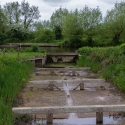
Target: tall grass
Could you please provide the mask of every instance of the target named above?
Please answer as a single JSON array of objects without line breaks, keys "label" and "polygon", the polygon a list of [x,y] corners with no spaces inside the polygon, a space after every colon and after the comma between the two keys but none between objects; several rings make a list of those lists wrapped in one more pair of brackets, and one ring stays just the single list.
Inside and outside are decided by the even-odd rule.
[{"label": "tall grass", "polygon": [[125,92],[125,80],[124,76],[125,72],[125,44],[120,45],[122,46],[110,47],[93,47],[95,48],[85,47],[81,48],[77,51],[83,56],[77,61],[77,66],[82,67],[87,66],[91,67],[91,69],[95,72],[96,72],[100,71],[100,75],[108,81],[112,81],[115,85],[117,85],[119,89]]},{"label": "tall grass", "polygon": [[97,61],[91,61],[89,57],[85,55],[86,56],[82,56],[78,61],[77,59],[77,67],[91,67],[91,70],[94,72],[98,72],[100,68],[100,63]]},{"label": "tall grass", "polygon": [[13,119],[12,110],[12,105],[15,98],[18,93],[19,93],[22,86],[25,85],[26,82],[28,78],[32,68],[33,68],[33,66],[30,62],[18,61],[16,59],[8,58],[2,58],[1,56],[0,61],[0,125],[13,125]]}]

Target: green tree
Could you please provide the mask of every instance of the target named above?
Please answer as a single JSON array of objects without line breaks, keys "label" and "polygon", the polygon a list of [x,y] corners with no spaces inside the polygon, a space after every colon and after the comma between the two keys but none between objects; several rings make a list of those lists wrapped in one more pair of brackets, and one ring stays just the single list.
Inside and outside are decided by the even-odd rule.
[{"label": "green tree", "polygon": [[79,24],[79,20],[78,16],[79,18],[79,13],[77,9],[73,12],[71,11],[70,13],[66,15],[66,16],[63,20],[62,32],[63,36],[66,41],[65,40],[64,45],[68,46],[77,47],[83,46],[82,45],[82,40],[81,42],[82,33],[83,35],[82,29]]},{"label": "green tree", "polygon": [[34,22],[34,21],[38,20],[40,16],[40,11],[39,13],[38,7],[34,6],[29,6],[31,5],[27,2],[25,2],[25,0],[21,3],[21,4],[22,18],[24,19],[22,19],[24,27],[24,28],[28,29],[30,25],[31,26]]},{"label": "green tree", "polygon": [[114,8],[109,11],[107,11],[107,14],[104,21],[104,24],[106,28],[107,37],[111,37],[112,39],[113,45],[117,45],[120,44],[120,39],[121,35],[125,32],[125,2],[120,2],[122,3],[115,3],[115,4]]},{"label": "green tree", "polygon": [[20,4],[17,2],[13,2],[9,3],[6,3],[4,6],[4,11],[7,17],[9,25],[10,24],[15,24],[13,23],[19,24],[21,21],[21,11]]},{"label": "green tree", "polygon": [[23,28],[22,25],[18,24],[14,24],[10,26],[8,32],[7,33],[11,41],[11,37],[13,40],[13,38],[19,40],[24,40],[29,38],[30,36],[30,32],[26,29]]},{"label": "green tree", "polygon": [[80,27],[82,27],[84,34],[85,35],[87,36],[88,45],[91,46],[93,45],[93,37],[96,33],[96,31],[100,25],[100,24],[102,20],[102,14],[99,7],[95,8],[90,8],[87,6],[85,6],[81,11],[80,9],[79,22]]},{"label": "green tree", "polygon": [[4,13],[2,8],[1,7],[0,5],[0,44],[3,44],[3,41],[7,38],[6,31],[7,27],[6,23],[7,19]]},{"label": "green tree", "polygon": [[77,16],[74,12],[70,12],[63,20],[62,33],[65,39],[68,39],[74,36],[81,35],[82,35],[82,31],[79,24],[78,25],[78,20]]},{"label": "green tree", "polygon": [[68,13],[68,10],[65,8],[61,8],[61,7],[55,11],[52,15],[50,19],[51,21],[51,27],[54,31],[56,39],[59,40],[57,39],[62,39],[62,33],[63,19]]}]

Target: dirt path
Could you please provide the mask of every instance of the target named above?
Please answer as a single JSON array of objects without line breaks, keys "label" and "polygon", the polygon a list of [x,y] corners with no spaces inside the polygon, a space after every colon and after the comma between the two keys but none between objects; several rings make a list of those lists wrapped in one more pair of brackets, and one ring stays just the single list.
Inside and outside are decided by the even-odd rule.
[{"label": "dirt path", "polygon": [[[18,106],[29,107],[37,107],[42,106],[40,107],[51,106],[56,106],[75,105],[104,105],[121,104],[125,104],[125,98],[124,94],[118,91],[118,90],[112,83],[106,82],[103,80],[100,82],[94,82],[96,83],[91,82],[85,83],[85,90],[81,91],[80,92],[79,87],[77,90],[73,90],[78,84],[79,83],[75,83],[64,85],[65,84],[59,85],[54,84],[62,90],[56,90],[52,91],[48,90],[44,90],[42,89],[47,87],[47,85],[39,85],[31,84],[29,83],[22,91],[20,95],[23,99],[22,103],[18,104]],[[64,76],[60,73],[62,72],[56,72],[56,74],[54,75],[50,75],[49,72],[43,71],[44,72],[40,71],[39,72],[38,74],[37,68],[36,70],[33,74],[33,78],[32,76],[31,80],[72,80],[79,79],[81,80],[87,77],[92,79],[95,77],[97,77],[97,75],[92,73],[89,71],[79,72],[80,76]],[[95,113],[90,113],[82,114],[80,113],[76,114],[70,113],[72,114],[54,114],[54,118],[65,118],[74,117],[74,115],[79,118],[94,117],[95,115]],[[41,118],[45,118],[47,116],[43,115],[37,115],[37,117]],[[117,114],[113,112],[114,113],[105,113],[104,116],[108,116],[110,114]]]}]

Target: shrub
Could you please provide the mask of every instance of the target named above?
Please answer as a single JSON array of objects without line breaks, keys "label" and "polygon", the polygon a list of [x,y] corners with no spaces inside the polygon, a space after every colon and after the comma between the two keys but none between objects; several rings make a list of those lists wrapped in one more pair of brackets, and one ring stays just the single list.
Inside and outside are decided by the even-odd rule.
[{"label": "shrub", "polygon": [[35,44],[31,46],[31,52],[39,52],[39,46]]},{"label": "shrub", "polygon": [[122,55],[123,54],[125,54],[125,43],[120,45]]},{"label": "shrub", "polygon": [[74,47],[78,48],[82,46],[83,44],[81,38],[78,36],[74,36],[72,37],[68,39],[70,40],[63,41],[65,42],[61,45],[66,46]]},{"label": "shrub", "polygon": [[37,37],[37,42],[41,42],[48,43],[54,40],[55,39],[55,35],[54,35],[53,31],[52,31],[48,29],[44,30],[42,30],[41,33],[40,32],[38,39]]},{"label": "shrub", "polygon": [[[77,61],[77,65],[80,66],[86,66],[87,61],[92,70],[93,71],[97,72],[100,71],[100,75],[108,81],[110,81],[114,82],[114,84],[118,86],[119,89],[125,92],[125,81],[124,77],[125,71],[125,44],[120,45],[122,46],[110,47],[101,48],[103,47],[92,47],[94,48],[87,47],[83,47],[78,50],[79,53],[85,56],[82,56],[82,60],[81,58]],[[84,63],[86,64],[83,64]]]}]

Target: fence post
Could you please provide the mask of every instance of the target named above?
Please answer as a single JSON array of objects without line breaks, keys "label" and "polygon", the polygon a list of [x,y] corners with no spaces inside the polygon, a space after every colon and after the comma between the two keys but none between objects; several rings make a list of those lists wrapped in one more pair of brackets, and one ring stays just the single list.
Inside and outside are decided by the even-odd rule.
[{"label": "fence post", "polygon": [[102,124],[103,122],[103,112],[99,111],[101,112],[96,112],[96,124]]},{"label": "fence post", "polygon": [[6,51],[4,47],[3,53],[5,56]]},{"label": "fence post", "polygon": [[19,46],[18,49],[18,56],[19,58],[20,51]]},{"label": "fence post", "polygon": [[53,113],[48,113],[47,116],[47,123],[53,123]]},{"label": "fence post", "polygon": [[84,90],[84,83],[80,83],[80,90]]},{"label": "fence post", "polygon": [[52,83],[50,85],[50,90],[54,90],[54,87]]}]

